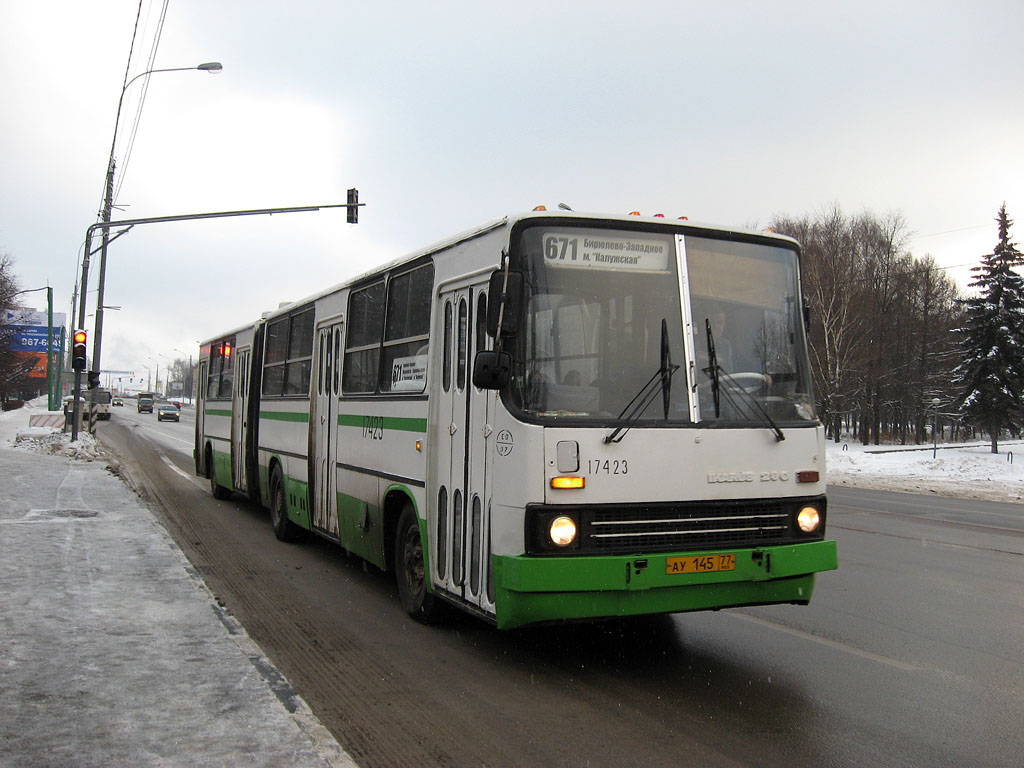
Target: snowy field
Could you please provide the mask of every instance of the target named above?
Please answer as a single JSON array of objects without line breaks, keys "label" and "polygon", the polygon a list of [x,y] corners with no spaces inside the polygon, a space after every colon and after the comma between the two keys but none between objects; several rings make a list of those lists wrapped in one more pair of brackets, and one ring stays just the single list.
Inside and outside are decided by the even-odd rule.
[{"label": "snowy field", "polygon": [[947,446],[939,445],[934,460],[932,446],[862,446],[859,442],[827,443],[827,469],[828,483],[834,485],[1007,502],[1020,502],[1024,497],[1024,441],[1000,442],[1000,454],[991,454],[990,443]]},{"label": "snowy field", "polygon": [[[989,443],[939,447],[933,460],[931,446],[863,446],[856,442],[827,443],[827,472],[829,484],[834,485],[1008,502],[1021,502],[1024,498],[1024,440],[1000,443],[1000,454],[991,454]],[[91,436],[82,433],[78,444],[71,446],[67,436],[45,429],[28,429],[29,415],[46,413],[46,398],[40,398],[21,409],[0,414],[0,448],[12,447],[48,453],[58,453],[86,460],[102,458],[103,453]]]}]

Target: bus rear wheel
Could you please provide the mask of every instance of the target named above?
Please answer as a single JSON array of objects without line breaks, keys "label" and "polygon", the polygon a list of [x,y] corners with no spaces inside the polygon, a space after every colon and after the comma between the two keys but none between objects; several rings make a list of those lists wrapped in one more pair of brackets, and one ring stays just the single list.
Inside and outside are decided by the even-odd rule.
[{"label": "bus rear wheel", "polygon": [[395,576],[400,599],[405,610],[413,618],[425,624],[433,623],[441,617],[443,606],[428,590],[426,568],[417,516],[411,504],[406,503],[400,516],[396,532],[394,562]]},{"label": "bus rear wheel", "polygon": [[295,525],[288,519],[286,498],[283,480],[279,466],[275,468],[271,477],[270,490],[270,508],[271,522],[275,535],[280,541],[287,542],[293,541],[297,535]]},{"label": "bus rear wheel", "polygon": [[216,478],[216,473],[214,467],[212,450],[207,447],[206,458],[206,463],[207,477],[210,482],[211,495],[216,499],[221,500],[227,499],[231,494],[230,490],[218,484]]}]

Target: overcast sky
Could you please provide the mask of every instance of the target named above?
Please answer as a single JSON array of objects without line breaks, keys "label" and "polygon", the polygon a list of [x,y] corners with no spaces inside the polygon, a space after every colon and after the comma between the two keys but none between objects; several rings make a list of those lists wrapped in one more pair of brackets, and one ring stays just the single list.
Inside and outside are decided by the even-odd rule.
[{"label": "overcast sky", "polygon": [[[994,216],[1005,200],[1019,244],[1024,238],[1024,2],[1002,2],[582,2],[411,2],[143,0],[135,50],[128,65],[139,0],[10,2],[0,3],[0,247],[13,257],[22,288],[53,285],[57,311],[69,311],[86,229],[96,221],[124,75],[220,60],[222,74],[187,71],[152,75],[130,157],[126,153],[147,78],[129,85],[118,131],[115,219],[344,202],[347,187],[359,187],[360,224],[348,225],[343,210],[137,227],[110,246],[104,304],[123,308],[105,313],[102,368],[137,371],[195,352],[198,341],[253,320],[263,311],[313,293],[373,266],[505,213],[565,202],[578,211],[659,213],[728,225],[764,227],[774,215],[811,215],[837,203],[846,213],[903,213],[915,255],[933,254],[965,286],[968,266],[996,245]],[[87,312],[95,311],[95,258]],[[41,293],[25,303],[42,309]]]}]

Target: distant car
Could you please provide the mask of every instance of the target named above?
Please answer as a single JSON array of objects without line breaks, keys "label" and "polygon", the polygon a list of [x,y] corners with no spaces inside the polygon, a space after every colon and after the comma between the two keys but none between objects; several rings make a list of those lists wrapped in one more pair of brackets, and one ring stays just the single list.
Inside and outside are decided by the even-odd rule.
[{"label": "distant car", "polygon": [[137,408],[139,413],[145,412],[149,413],[153,413],[154,401],[150,398],[139,397]]},{"label": "distant car", "polygon": [[157,415],[158,421],[169,420],[180,421],[180,409],[176,406],[172,404],[162,404],[157,409]]},{"label": "distant car", "polygon": [[181,401],[177,400],[169,400],[168,402],[172,405],[176,406],[179,409],[183,407],[183,403]]},{"label": "distant car", "polygon": [[112,400],[112,406],[118,406],[123,407],[123,402],[122,398],[118,397],[114,397]]}]

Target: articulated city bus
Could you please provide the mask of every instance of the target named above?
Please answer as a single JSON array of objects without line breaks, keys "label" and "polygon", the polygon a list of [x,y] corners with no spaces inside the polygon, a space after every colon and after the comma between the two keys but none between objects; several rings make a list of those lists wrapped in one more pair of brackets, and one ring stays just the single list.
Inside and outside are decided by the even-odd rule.
[{"label": "articulated city bus", "polygon": [[825,439],[813,405],[796,242],[788,238],[656,218],[538,211],[497,220],[272,312],[243,327],[212,337],[200,347],[195,464],[219,499],[237,491],[266,507],[279,540],[311,530],[394,575],[407,613],[426,623],[454,604],[504,629],[545,622],[772,604],[808,604],[817,572],[837,568],[836,543],[826,540]]}]

